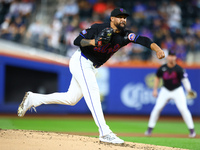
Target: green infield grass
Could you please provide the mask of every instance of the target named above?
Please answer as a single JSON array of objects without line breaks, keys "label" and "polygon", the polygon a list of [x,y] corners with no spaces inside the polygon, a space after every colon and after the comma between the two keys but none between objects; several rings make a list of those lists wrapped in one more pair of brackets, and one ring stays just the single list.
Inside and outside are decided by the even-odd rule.
[{"label": "green infield grass", "polygon": [[[79,118],[71,118],[57,117],[59,118],[54,117],[50,118],[50,117],[26,117],[21,118],[8,116],[0,116],[0,129],[13,129],[34,130],[45,131],[60,132],[79,133],[77,132],[84,133],[96,133],[96,137],[98,137],[98,129],[94,122],[92,118],[84,118],[84,116]],[[119,136],[124,140],[128,142],[144,143],[149,144],[165,146],[171,147],[182,148],[193,150],[200,150],[200,138],[184,138],[164,137],[156,137],[134,136]],[[148,120],[137,120],[123,119],[121,120],[116,118],[114,119],[106,119],[108,124],[114,133],[121,134],[129,133],[128,134],[134,133],[143,134],[147,127]],[[162,134],[189,134],[188,130],[184,122],[179,120],[177,121],[169,121],[163,120],[158,122],[153,133],[157,134],[161,133]],[[200,133],[200,121],[195,121],[195,128],[198,136]]]}]

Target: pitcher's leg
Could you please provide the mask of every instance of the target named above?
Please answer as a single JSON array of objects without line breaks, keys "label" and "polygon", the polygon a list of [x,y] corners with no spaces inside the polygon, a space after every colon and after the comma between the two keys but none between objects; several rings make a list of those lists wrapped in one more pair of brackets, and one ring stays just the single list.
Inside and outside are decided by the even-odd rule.
[{"label": "pitcher's leg", "polygon": [[40,94],[29,92],[26,93],[23,100],[22,101],[18,109],[18,115],[19,117],[23,117],[25,115],[26,111],[32,107],[36,107],[42,104],[61,104],[70,105],[74,105],[83,97],[82,92],[79,85],[76,80],[72,77],[72,78],[68,92],[62,93],[44,94]]},{"label": "pitcher's leg", "polygon": [[124,143],[124,141],[117,137],[110,129],[107,125],[105,121],[101,105],[100,98],[99,88],[98,87],[95,75],[97,71],[93,66],[93,63],[89,60],[82,56],[80,51],[77,51],[72,59],[71,58],[71,62],[70,69],[71,73],[73,74],[80,86],[85,99],[87,105],[91,112],[95,122],[99,129],[100,138],[99,138],[101,142],[118,143]]},{"label": "pitcher's leg", "polygon": [[70,105],[74,105],[83,97],[82,92],[79,85],[74,77],[73,76],[68,90],[69,91],[60,93],[45,94],[31,93],[30,96],[30,100],[32,100],[32,105],[36,107],[42,104],[59,104]]},{"label": "pitcher's leg", "polygon": [[111,132],[112,132],[106,123],[105,120],[102,109],[100,98],[100,94],[98,86],[95,75],[95,70],[91,65],[86,63],[82,65],[82,61],[86,61],[85,58],[80,58],[80,68],[81,72],[80,73],[76,78],[78,81],[81,87],[86,103],[90,110],[97,126],[98,126],[99,130],[100,136],[103,136],[108,134]]},{"label": "pitcher's leg", "polygon": [[[94,75],[89,77],[89,79],[86,75],[84,78],[85,78],[85,84],[82,89],[84,96],[86,102],[90,110],[95,121],[95,122],[99,128],[100,137],[101,136],[106,135],[110,133],[111,131],[109,127],[107,125],[105,121],[105,120],[102,109],[100,98],[100,94],[96,79],[94,74],[91,75]],[[89,72],[85,73],[88,74],[89,74]]]}]

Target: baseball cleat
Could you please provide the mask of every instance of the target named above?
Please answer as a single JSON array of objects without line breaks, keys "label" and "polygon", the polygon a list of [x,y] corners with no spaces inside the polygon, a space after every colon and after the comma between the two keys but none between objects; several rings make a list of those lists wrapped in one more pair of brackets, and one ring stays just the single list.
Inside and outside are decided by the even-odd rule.
[{"label": "baseball cleat", "polygon": [[98,139],[102,142],[110,143],[115,144],[123,144],[124,142],[124,140],[123,140],[118,137],[113,133],[112,132],[109,134],[101,137]]},{"label": "baseball cleat", "polygon": [[189,134],[189,138],[195,138],[196,137],[196,133],[194,132]]},{"label": "baseball cleat", "polygon": [[151,133],[148,131],[147,130],[144,134],[146,135],[144,136],[151,136]]},{"label": "baseball cleat", "polygon": [[26,111],[32,107],[36,113],[36,110],[30,102],[30,94],[33,92],[26,92],[24,97],[21,103],[18,108],[18,115],[19,117],[23,117],[25,115]]}]

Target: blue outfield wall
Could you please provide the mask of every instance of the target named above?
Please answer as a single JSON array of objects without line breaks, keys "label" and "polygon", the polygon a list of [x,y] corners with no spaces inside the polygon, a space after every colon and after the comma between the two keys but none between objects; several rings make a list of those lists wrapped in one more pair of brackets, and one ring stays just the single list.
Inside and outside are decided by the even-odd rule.
[{"label": "blue outfield wall", "polygon": [[[155,75],[156,68],[122,68],[102,67],[98,69],[97,81],[98,82],[102,99],[102,107],[105,114],[121,114],[144,115],[149,115],[154,106],[156,99],[152,95],[153,80]],[[50,64],[42,62],[38,62],[30,60],[11,57],[5,56],[0,56],[0,113],[16,113],[21,100],[23,98],[22,96],[20,100],[16,98],[16,102],[5,102],[5,80],[6,76],[5,65],[13,66],[23,68],[27,68],[33,70],[35,70],[57,74],[58,79],[57,86],[57,91],[61,92],[65,92],[68,88],[70,83],[71,77],[68,66],[57,65],[55,64]],[[68,106],[55,104],[47,105],[42,105],[37,108],[37,113],[63,114],[80,113],[90,113],[83,98],[74,106]],[[200,69],[186,69],[187,73],[188,72],[192,87],[197,92],[198,96],[195,100],[187,100],[189,108],[193,116],[200,116],[200,77]],[[171,99],[162,112],[163,115],[180,115],[180,114],[175,105]]]},{"label": "blue outfield wall", "polygon": [[[156,67],[155,69],[143,68],[110,68],[110,91],[108,105],[108,110],[107,108],[108,113],[112,113],[133,114],[139,114],[148,115],[154,107],[156,100],[157,99],[152,96],[153,86],[153,80],[155,76]],[[200,92],[199,90],[200,88],[200,80],[198,77],[200,74],[200,70],[198,69],[187,69],[186,71],[188,72],[192,87],[198,94],[199,96]],[[187,99],[188,107],[193,115],[199,116],[200,114],[200,100],[198,96],[195,100]],[[162,112],[162,114],[167,115],[180,115],[173,100],[169,100],[168,104],[165,107]]]}]

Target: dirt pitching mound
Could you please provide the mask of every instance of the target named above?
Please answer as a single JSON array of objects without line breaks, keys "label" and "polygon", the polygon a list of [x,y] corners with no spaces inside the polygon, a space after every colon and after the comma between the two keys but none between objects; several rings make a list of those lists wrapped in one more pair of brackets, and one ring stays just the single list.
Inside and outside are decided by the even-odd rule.
[{"label": "dirt pitching mound", "polygon": [[98,138],[87,137],[85,136],[71,135],[63,133],[48,132],[27,130],[0,130],[0,144],[1,150],[22,150],[26,149],[31,150],[64,150],[62,149],[71,150],[135,150],[182,150],[179,148],[174,148],[161,146],[157,146],[148,144],[142,144],[138,143],[126,142],[122,145],[117,145],[102,143],[100,143]]}]

